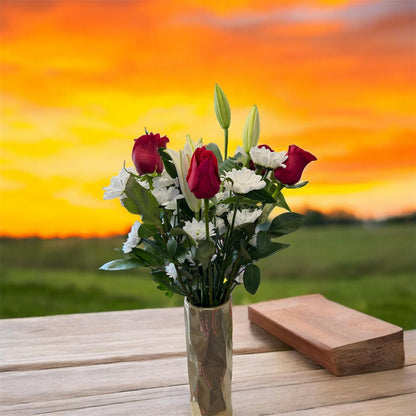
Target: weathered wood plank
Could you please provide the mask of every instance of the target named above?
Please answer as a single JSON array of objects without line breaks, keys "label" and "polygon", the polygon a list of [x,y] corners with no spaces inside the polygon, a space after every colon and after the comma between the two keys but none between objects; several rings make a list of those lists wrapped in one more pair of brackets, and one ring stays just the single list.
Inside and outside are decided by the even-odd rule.
[{"label": "weathered wood plank", "polygon": [[303,353],[338,376],[342,376],[368,372],[392,369],[402,367],[404,363],[403,330],[399,327],[331,301],[319,294],[299,296],[257,303],[249,306],[248,311],[250,320],[299,351]]},{"label": "weathered wood plank", "polygon": [[[315,410],[310,414],[319,415],[328,414],[328,407],[367,402],[383,398],[399,396],[404,398],[399,408],[405,414],[411,414],[413,403],[408,394],[416,392],[415,378],[416,374],[416,366],[409,366],[402,369],[337,378],[324,370],[314,370],[267,375],[259,374],[248,377],[237,377],[233,384],[233,405],[236,415],[245,416],[270,415],[288,412],[308,411]],[[167,415],[171,414],[180,415],[189,414],[189,392],[187,384],[165,387],[123,391],[115,393],[55,400],[42,401],[2,406],[1,410],[3,415],[56,414],[63,415],[115,415],[138,414],[142,416]],[[396,414],[396,408],[390,408],[392,415]]]},{"label": "weathered wood plank", "polygon": [[[92,406],[106,406],[116,401],[124,400],[145,401],[152,390],[173,394],[170,388],[184,386],[186,398],[188,393],[186,362],[185,356],[137,362],[60,368],[32,371],[21,371],[5,372],[0,375],[2,414],[9,412],[22,412],[28,414],[35,409],[55,412],[69,409],[82,403],[88,403]],[[318,366],[312,361],[296,351],[292,350],[234,356],[233,386],[234,394],[239,391],[255,390],[274,386],[275,390],[285,386],[322,382],[327,383],[328,387],[323,387],[324,392],[332,384],[337,382],[337,378]],[[405,339],[407,362],[410,368],[416,369],[416,354],[415,331],[411,331]],[[388,372],[374,374],[369,394],[378,394],[380,382]],[[407,380],[409,385],[416,389],[415,381],[397,370],[393,384],[400,382],[397,386],[400,393],[400,384]],[[355,378],[357,386],[368,388],[368,380],[362,375]],[[343,394],[343,385],[335,396]],[[176,410],[181,408],[180,401]]]},{"label": "weathered wood plank", "polygon": [[[54,316],[34,318],[10,319],[0,321],[0,353],[2,357],[0,370],[5,371],[64,367],[116,362],[146,360],[161,357],[182,356],[186,354],[183,308],[165,308],[128,311]],[[273,351],[288,349],[288,346],[250,322],[247,317],[247,306],[237,306],[233,308],[234,322],[234,354]]]},{"label": "weathered wood plank", "polygon": [[409,411],[416,408],[416,393],[410,393],[397,396],[358,402],[322,407],[290,412],[276,413],[267,416],[327,416],[372,416],[370,415],[385,416],[410,415]]},{"label": "weathered wood plank", "polygon": [[[8,404],[64,399],[86,396],[102,395],[126,391],[141,390],[187,384],[188,380],[186,357],[174,357],[163,359],[124,363],[115,363],[104,365],[99,365],[38,370],[34,371],[21,371],[5,372],[0,375],[0,381],[2,388],[2,398],[1,403]],[[234,356],[234,380],[246,377],[255,377],[259,372],[264,375],[275,375],[280,373],[306,371],[321,368],[310,360],[295,351],[274,352]]]}]

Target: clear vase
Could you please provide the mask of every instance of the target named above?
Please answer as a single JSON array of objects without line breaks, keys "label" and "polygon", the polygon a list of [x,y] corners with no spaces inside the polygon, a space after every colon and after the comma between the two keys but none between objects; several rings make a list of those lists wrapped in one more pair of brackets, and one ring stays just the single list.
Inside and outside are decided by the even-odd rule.
[{"label": "clear vase", "polygon": [[185,299],[185,325],[189,381],[191,397],[191,408],[193,416],[227,416],[232,415],[231,390],[232,370],[232,305],[231,300],[217,307],[207,308],[194,306]]}]

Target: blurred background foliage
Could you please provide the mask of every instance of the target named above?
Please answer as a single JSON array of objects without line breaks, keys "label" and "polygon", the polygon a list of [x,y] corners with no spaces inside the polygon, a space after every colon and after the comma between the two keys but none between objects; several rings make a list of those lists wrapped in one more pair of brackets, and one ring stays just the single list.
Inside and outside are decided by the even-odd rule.
[{"label": "blurred background foliage", "polygon": [[[313,210],[308,210],[305,215],[305,226],[295,233],[280,240],[291,244],[289,248],[259,263],[262,273],[262,282],[256,295],[252,296],[240,287],[235,290],[233,296],[233,304],[243,304],[310,293],[320,293],[332,300],[408,329],[416,328],[416,262],[415,249],[416,223],[414,214],[393,218],[380,222],[364,222],[345,212],[335,212],[329,215]],[[182,305],[183,299],[178,296],[168,297],[158,290],[147,269],[137,269],[126,272],[106,272],[97,270],[100,265],[121,255],[113,249],[121,247],[126,235],[108,238],[26,239],[1,238],[1,318],[9,318],[60,314],[177,306]]]}]

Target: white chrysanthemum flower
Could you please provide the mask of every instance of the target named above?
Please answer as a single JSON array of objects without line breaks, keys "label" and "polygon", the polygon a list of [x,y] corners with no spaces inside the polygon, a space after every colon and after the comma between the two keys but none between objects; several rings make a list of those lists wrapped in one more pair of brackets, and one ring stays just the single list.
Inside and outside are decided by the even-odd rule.
[{"label": "white chrysanthemum flower", "polygon": [[118,175],[111,178],[111,181],[109,186],[103,188],[105,192],[103,198],[106,200],[117,198],[121,198],[126,197],[124,193],[126,185],[131,173],[137,174],[134,168],[130,167],[131,168],[124,168],[120,171]]},{"label": "white chrysanthemum flower", "polygon": [[154,188],[151,192],[158,201],[159,205],[166,207],[168,209],[173,209],[173,210],[177,208],[177,200],[185,197],[180,193],[179,188],[171,187],[168,188],[164,187],[157,187],[159,188]]},{"label": "white chrysanthemum flower", "polygon": [[234,157],[236,157],[238,162],[241,163],[245,164],[248,156],[243,146],[237,146],[236,153],[235,151]]},{"label": "white chrysanthemum flower", "polygon": [[[206,229],[205,222],[203,221],[198,221],[194,218],[193,218],[191,223],[190,221],[186,221],[184,227],[183,225],[183,230],[191,237],[196,241],[205,239],[206,237]],[[215,235],[215,229],[213,224],[209,222],[209,235],[210,237]]]},{"label": "white chrysanthemum flower", "polygon": [[[225,188],[239,194],[245,194],[251,191],[263,189],[266,185],[266,181],[263,181],[261,176],[256,174],[255,172],[245,167],[240,170],[236,169],[235,168],[225,174],[223,178],[225,186]],[[227,178],[232,180],[230,182]]]},{"label": "white chrysanthemum flower", "polygon": [[[254,223],[257,219],[262,214],[262,210],[258,209],[251,211],[247,209],[243,209],[241,210],[237,210],[235,218],[234,227],[238,227],[238,226],[250,223]],[[234,212],[230,212],[227,216],[227,221],[228,219],[229,224],[232,224],[233,216],[234,216]]]},{"label": "white chrysanthemum flower", "polygon": [[138,235],[138,231],[141,224],[138,220],[133,225],[130,232],[129,232],[127,240],[123,245],[123,249],[122,249],[124,253],[128,253],[132,251],[132,249],[136,247],[138,244],[140,239]]},{"label": "white chrysanthemum flower", "polygon": [[261,166],[266,168],[275,169],[279,167],[287,168],[283,163],[288,157],[286,151],[278,152],[274,152],[265,147],[254,147],[250,149],[250,156],[252,160],[255,165]]},{"label": "white chrysanthemum flower", "polygon": [[172,278],[175,279],[177,278],[177,271],[175,266],[174,263],[169,263],[166,267],[165,265],[165,270],[167,275]]},{"label": "white chrysanthemum flower", "polygon": [[216,211],[215,211],[217,216],[220,216],[229,211],[229,206],[226,204],[219,204],[217,205],[216,206]]},{"label": "white chrysanthemum flower", "polygon": [[233,196],[233,194],[229,191],[223,192],[225,191],[223,191],[216,193],[215,197],[217,201],[217,203],[223,203],[221,202]]},{"label": "white chrysanthemum flower", "polygon": [[153,184],[154,188],[158,188],[167,187],[174,185],[174,186],[179,187],[179,182],[177,178],[173,178],[165,171],[167,170],[163,170],[160,176],[156,176],[153,180]]},{"label": "white chrysanthemum flower", "polygon": [[225,235],[227,231],[227,227],[224,220],[222,218],[218,218],[217,216],[216,221],[216,227],[220,236]]}]

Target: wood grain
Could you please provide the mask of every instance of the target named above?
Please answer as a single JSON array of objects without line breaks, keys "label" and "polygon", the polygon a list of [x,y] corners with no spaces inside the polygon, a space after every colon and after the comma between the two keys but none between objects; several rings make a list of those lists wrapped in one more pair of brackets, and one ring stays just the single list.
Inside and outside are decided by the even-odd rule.
[{"label": "wood grain", "polygon": [[[105,363],[137,361],[186,355],[183,308],[166,308],[164,309],[154,309],[55,316],[17,319],[0,320],[0,352],[1,356],[0,371],[54,368],[69,366],[78,366]],[[233,308],[234,327],[233,332],[234,354],[247,354],[254,351],[258,352],[275,351],[289,348],[289,347],[257,326],[250,323],[247,317],[247,306],[237,306]]]},{"label": "wood grain", "polygon": [[316,294],[289,298],[258,303],[249,306],[248,311],[250,320],[278,338],[309,357],[336,375],[341,376],[399,368],[404,365],[403,329],[399,327],[328,300],[321,295]]},{"label": "wood grain", "polygon": [[[0,412],[2,416],[52,415],[67,416],[105,416],[130,415],[151,416],[190,415],[189,395],[183,337],[183,312],[181,308],[151,310],[7,320],[1,322],[1,346],[6,353],[7,365],[0,375]],[[247,307],[236,307],[234,312],[234,335],[236,350],[233,360],[233,406],[235,416],[284,415],[288,416],[369,415],[393,416],[398,414],[411,415],[414,408],[416,393],[416,331],[405,331],[406,367],[399,369],[337,378],[305,356],[291,349],[249,321]],[[148,324],[153,317],[153,325]]]}]

